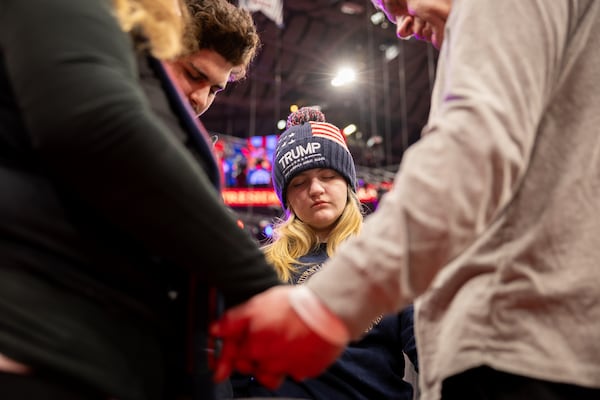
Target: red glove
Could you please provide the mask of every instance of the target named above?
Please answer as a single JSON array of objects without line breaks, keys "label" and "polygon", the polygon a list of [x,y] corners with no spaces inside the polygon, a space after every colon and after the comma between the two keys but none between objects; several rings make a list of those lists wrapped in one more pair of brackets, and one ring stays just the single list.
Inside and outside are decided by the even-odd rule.
[{"label": "red glove", "polygon": [[223,341],[222,351],[217,361],[214,379],[218,382],[227,378],[234,368],[245,374],[251,374],[266,387],[273,389],[280,385],[286,375],[291,375],[296,381],[317,375],[330,365],[341,354],[347,340],[343,338],[335,344],[316,333],[301,319],[290,303],[290,293],[294,290],[309,290],[305,287],[279,286],[261,293],[243,304],[226,312],[222,318],[211,327],[211,334],[220,337]]}]

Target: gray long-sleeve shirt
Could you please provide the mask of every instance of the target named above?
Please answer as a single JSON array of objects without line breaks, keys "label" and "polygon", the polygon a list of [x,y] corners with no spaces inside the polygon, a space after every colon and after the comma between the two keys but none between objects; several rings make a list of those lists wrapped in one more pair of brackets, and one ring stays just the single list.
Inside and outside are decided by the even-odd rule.
[{"label": "gray long-sleeve shirt", "polygon": [[600,231],[600,30],[600,2],[593,0],[455,0],[446,27],[446,36],[440,54],[430,116],[421,140],[407,151],[391,192],[385,196],[378,210],[367,220],[361,236],[344,244],[322,272],[307,284],[347,324],[356,337],[375,315],[399,309],[416,295],[416,325],[422,399],[438,398],[442,379],[480,364],[536,378],[600,388],[600,349],[597,344],[600,330],[600,246],[597,238]]}]

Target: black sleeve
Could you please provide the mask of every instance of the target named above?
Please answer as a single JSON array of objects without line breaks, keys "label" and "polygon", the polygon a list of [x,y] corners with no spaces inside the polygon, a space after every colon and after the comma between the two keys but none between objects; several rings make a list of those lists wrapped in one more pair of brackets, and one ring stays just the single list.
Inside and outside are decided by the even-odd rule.
[{"label": "black sleeve", "polygon": [[179,265],[197,272],[208,283],[238,295],[250,295],[278,283],[275,274],[250,236],[237,227],[234,217],[226,209],[206,175],[183,146],[152,113],[138,82],[134,55],[129,37],[122,32],[113,16],[109,0],[0,0],[0,45],[10,80],[33,145],[51,175],[69,187],[78,196],[145,245],[152,253],[173,260]]}]

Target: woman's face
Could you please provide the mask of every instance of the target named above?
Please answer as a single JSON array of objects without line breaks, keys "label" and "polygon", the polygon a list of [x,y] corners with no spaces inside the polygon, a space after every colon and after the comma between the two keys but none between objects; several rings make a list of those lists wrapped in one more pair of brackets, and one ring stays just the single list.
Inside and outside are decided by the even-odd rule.
[{"label": "woman's face", "polygon": [[438,50],[441,46],[444,38],[444,27],[450,11],[452,0],[377,0],[379,6],[396,26],[396,33],[399,38],[407,39],[414,36],[416,39],[431,42]]},{"label": "woman's face", "polygon": [[348,185],[345,179],[337,172],[331,169],[321,169],[317,168],[305,171],[294,177],[290,182],[287,188],[286,196],[290,210],[301,220],[315,231],[321,240],[325,240],[345,208],[348,198]]}]

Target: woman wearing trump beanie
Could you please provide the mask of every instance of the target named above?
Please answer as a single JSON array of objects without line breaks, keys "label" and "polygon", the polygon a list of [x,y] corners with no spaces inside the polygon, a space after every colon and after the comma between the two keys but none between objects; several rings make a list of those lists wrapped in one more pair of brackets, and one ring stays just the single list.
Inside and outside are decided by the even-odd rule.
[{"label": "woman wearing trump beanie", "polygon": [[[360,231],[363,219],[360,202],[356,194],[356,174],[353,159],[340,129],[326,122],[324,114],[314,108],[302,108],[288,117],[287,130],[280,135],[273,162],[273,184],[287,216],[275,226],[273,240],[263,248],[267,258],[275,267],[280,277],[291,284],[302,284],[321,269],[322,265],[335,251],[338,245]],[[288,377],[277,390],[268,390],[251,377],[237,377],[232,380],[236,397],[282,396],[312,399],[413,399],[413,388],[403,378],[405,372],[404,351],[414,365],[418,366],[413,331],[413,311],[411,307],[396,315],[376,319],[362,340],[350,344],[334,364],[322,374],[314,378],[298,382]]]}]

